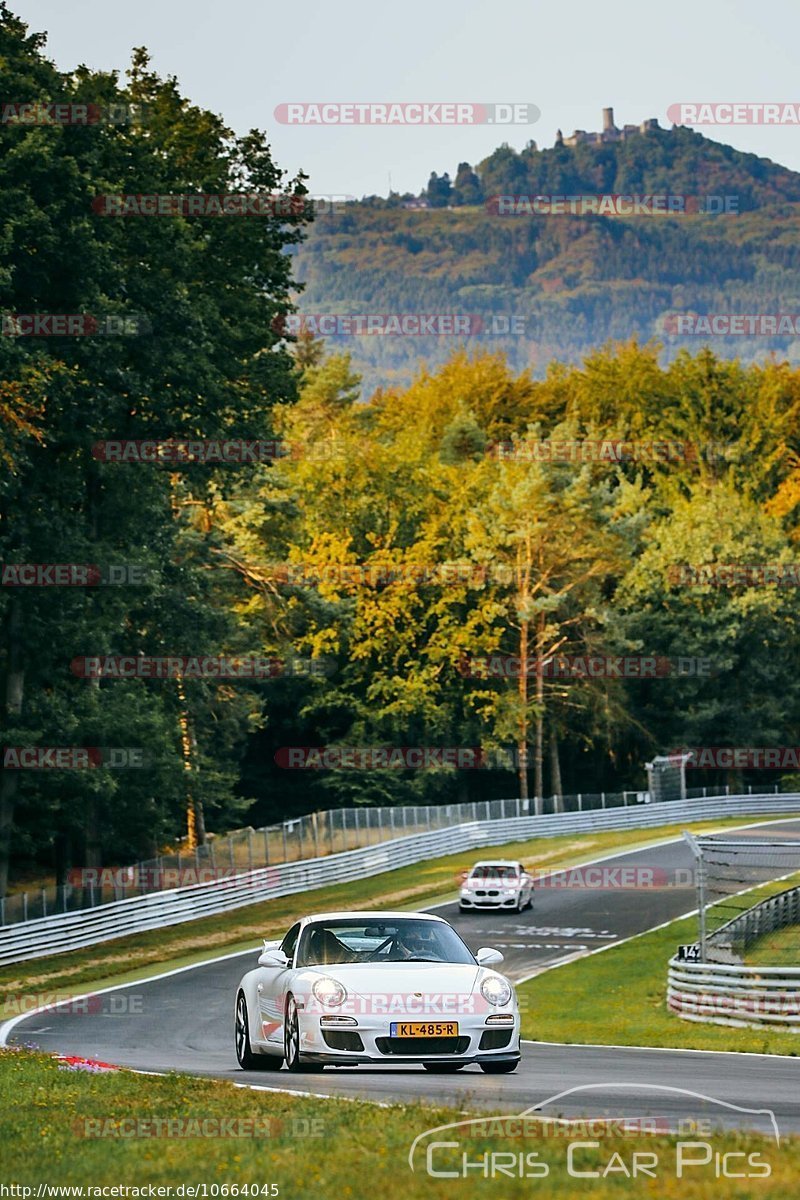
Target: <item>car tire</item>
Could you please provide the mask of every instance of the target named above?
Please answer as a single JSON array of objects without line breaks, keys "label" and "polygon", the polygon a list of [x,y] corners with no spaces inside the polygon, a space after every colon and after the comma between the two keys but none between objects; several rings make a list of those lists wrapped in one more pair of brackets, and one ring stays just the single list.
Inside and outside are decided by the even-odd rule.
[{"label": "car tire", "polygon": [[241,1068],[245,1070],[280,1070],[283,1060],[280,1056],[253,1053],[250,1041],[247,1008],[244,994],[240,992],[237,999],[235,1026],[235,1044],[237,1059]]},{"label": "car tire", "polygon": [[424,1069],[432,1073],[437,1073],[445,1074],[454,1073],[462,1069],[466,1064],[462,1063],[434,1062],[422,1064]]},{"label": "car tire", "polygon": [[514,1072],[517,1068],[519,1059],[512,1061],[489,1061],[479,1063],[481,1069],[484,1073],[491,1074],[502,1074]]},{"label": "car tire", "polygon": [[284,1025],[284,1056],[288,1070],[293,1073],[305,1073],[318,1072],[324,1069],[324,1064],[303,1061],[299,1047],[300,1039],[298,1009],[293,996],[289,995],[286,1002],[286,1013]]}]

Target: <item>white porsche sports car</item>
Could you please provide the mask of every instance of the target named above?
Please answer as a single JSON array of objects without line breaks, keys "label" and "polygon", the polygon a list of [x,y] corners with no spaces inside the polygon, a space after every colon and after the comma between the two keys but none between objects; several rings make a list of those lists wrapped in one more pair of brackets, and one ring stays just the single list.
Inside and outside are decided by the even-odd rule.
[{"label": "white porsche sports car", "polygon": [[418,1063],[430,1071],[451,1072],[475,1062],[487,1073],[513,1072],[519,1062],[520,1019],[513,986],[491,967],[503,961],[501,952],[485,947],[473,955],[454,929],[439,916],[404,912],[345,912],[311,915],[293,925],[281,942],[266,942],[256,967],[241,978],[235,1002],[235,1049],[241,1068],[279,1069],[284,1061],[291,1072],[322,1070],[325,1065],[398,1064]]},{"label": "white porsche sports car", "polygon": [[519,912],[524,908],[533,904],[533,879],[519,862],[495,859],[481,861],[475,864],[461,885],[459,905],[461,912],[471,909],[496,908],[510,909]]}]

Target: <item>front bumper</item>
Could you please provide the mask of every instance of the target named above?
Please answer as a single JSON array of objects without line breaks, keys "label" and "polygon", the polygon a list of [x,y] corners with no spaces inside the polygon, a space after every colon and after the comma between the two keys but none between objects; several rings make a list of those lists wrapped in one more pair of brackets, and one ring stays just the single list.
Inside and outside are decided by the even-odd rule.
[{"label": "front bumper", "polygon": [[[503,1023],[486,1021],[486,1013],[475,1016],[459,1014],[443,1018],[441,1013],[434,1016],[393,1014],[389,1017],[361,1016],[354,1025],[322,1025],[319,1016],[300,1012],[300,1050],[304,1060],[341,1065],[364,1063],[416,1063],[436,1061],[449,1062],[516,1061],[520,1058],[520,1016],[509,1009],[501,1009],[494,1015],[511,1014],[514,1020]],[[390,1029],[390,1021],[440,1021],[444,1020],[458,1021],[458,1035],[453,1037],[409,1038],[392,1037]]]},{"label": "front bumper", "polygon": [[332,1066],[385,1065],[391,1064],[404,1065],[417,1065],[430,1062],[448,1061],[465,1065],[484,1062],[520,1062],[520,1053],[497,1053],[474,1055],[454,1055],[442,1056],[432,1055],[396,1057],[372,1056],[365,1054],[353,1054],[341,1055],[333,1052],[325,1053],[312,1052],[302,1050],[302,1060]]},{"label": "front bumper", "polygon": [[461,908],[489,908],[514,909],[519,906],[521,898],[519,892],[511,895],[485,890],[487,891],[461,892],[459,904]]}]

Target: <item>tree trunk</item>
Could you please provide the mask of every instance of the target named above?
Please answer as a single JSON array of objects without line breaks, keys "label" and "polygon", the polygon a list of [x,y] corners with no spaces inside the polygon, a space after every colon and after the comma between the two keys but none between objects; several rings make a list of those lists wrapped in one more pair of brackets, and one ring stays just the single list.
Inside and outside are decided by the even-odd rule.
[{"label": "tree trunk", "polygon": [[203,846],[207,844],[207,839],[204,815],[204,808],[202,800],[199,796],[195,795],[193,801],[194,823],[194,829],[197,846]]},{"label": "tree trunk", "polygon": [[62,830],[55,834],[54,843],[54,862],[56,887],[60,888],[68,882],[69,872],[72,865],[72,847],[70,835]]},{"label": "tree trunk", "polygon": [[85,817],[84,851],[84,862],[86,867],[94,869],[100,869],[105,865],[103,861],[103,841],[100,816],[98,810],[98,799],[95,793],[89,793],[86,800]]},{"label": "tree trunk", "polygon": [[182,681],[178,679],[177,689],[180,705],[179,720],[184,767],[187,777],[186,813],[187,817],[187,848],[191,850],[198,846],[205,845],[207,840],[202,799],[197,795],[192,776],[197,772],[197,742],[189,712],[187,700]]},{"label": "tree trunk", "polygon": [[[85,805],[84,866],[93,869],[101,869],[104,865],[104,854],[103,821],[100,809],[100,799],[95,791],[88,791]],[[100,681],[99,676],[90,679],[88,684],[94,701],[96,714],[99,707]]]},{"label": "tree trunk", "polygon": [[527,667],[529,636],[529,628],[528,621],[523,619],[520,628],[520,669],[518,683],[518,688],[520,707],[518,747],[518,771],[520,799],[525,800],[529,799],[528,782],[528,756],[527,739],[528,727],[527,714],[528,692]]},{"label": "tree trunk", "polygon": [[536,645],[536,708],[535,731],[535,785],[536,815],[541,813],[544,787],[543,778],[543,758],[544,748],[543,744],[544,722],[544,676],[543,655],[544,615],[539,618]]},{"label": "tree trunk", "polygon": [[[23,708],[25,675],[22,636],[22,604],[18,596],[11,596],[7,625],[8,637],[8,668],[5,692],[4,709],[9,725],[19,720]],[[0,896],[5,896],[7,891],[11,845],[11,829],[13,821],[15,796],[17,791],[19,776],[17,770],[0,770]]]},{"label": "tree trunk", "polygon": [[537,707],[535,722],[535,751],[534,766],[536,809],[537,816],[541,811],[544,788],[543,777],[543,742],[544,720],[544,682],[543,669],[541,665],[541,655],[537,655],[536,695]]},{"label": "tree trunk", "polygon": [[553,794],[555,798],[555,812],[563,812],[563,795],[557,731],[553,726],[550,735],[550,751],[551,783]]},{"label": "tree trunk", "polygon": [[741,769],[731,769],[726,772],[726,784],[731,795],[744,794],[744,789],[743,775]]}]

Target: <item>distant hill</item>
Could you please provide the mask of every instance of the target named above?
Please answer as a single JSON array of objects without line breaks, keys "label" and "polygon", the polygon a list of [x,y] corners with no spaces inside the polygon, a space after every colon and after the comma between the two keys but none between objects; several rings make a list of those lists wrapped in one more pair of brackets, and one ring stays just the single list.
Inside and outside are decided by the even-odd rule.
[{"label": "distant hill", "polygon": [[[413,198],[371,198],[318,218],[296,255],[296,275],[307,286],[298,303],[302,313],[458,313],[479,317],[496,332],[473,334],[465,344],[504,349],[515,366],[541,374],[553,357],[576,362],[588,349],[612,340],[660,338],[670,359],[681,348],[710,344],[720,354],[755,361],[772,352],[800,363],[800,334],[725,336],[678,336],[675,314],[800,314],[800,175],[770,161],[723,146],[685,128],[636,132],[610,143],[566,145],[540,150],[532,143],[520,153],[504,145],[474,168],[462,162],[453,180],[433,174],[421,202],[431,206],[421,211],[405,207]],[[735,198],[736,215],[497,215],[497,196],[619,195],[629,194]],[[461,341],[453,337],[347,336],[328,341],[351,351],[368,389],[406,382],[423,362],[440,364]],[[501,335],[513,316],[525,334]]]}]

